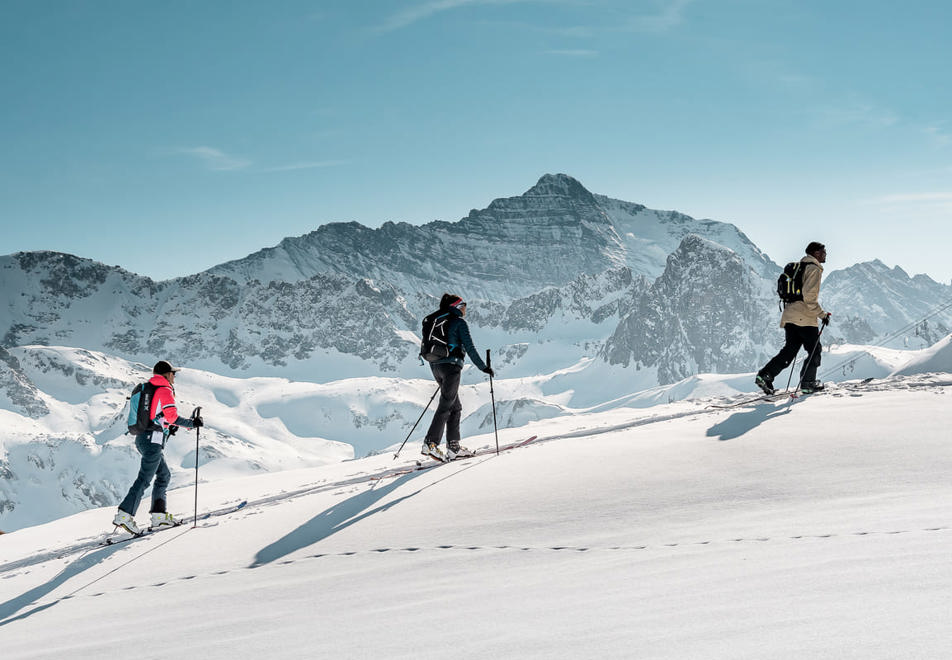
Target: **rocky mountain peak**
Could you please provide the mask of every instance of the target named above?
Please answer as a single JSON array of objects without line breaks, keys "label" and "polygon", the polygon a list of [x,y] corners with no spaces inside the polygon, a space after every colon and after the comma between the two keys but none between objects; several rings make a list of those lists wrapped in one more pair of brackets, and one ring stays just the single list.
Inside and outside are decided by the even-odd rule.
[{"label": "rocky mountain peak", "polygon": [[546,174],[541,177],[536,184],[522,196],[527,197],[556,196],[582,200],[588,203],[596,203],[594,195],[589,191],[577,180],[569,175],[561,174]]}]

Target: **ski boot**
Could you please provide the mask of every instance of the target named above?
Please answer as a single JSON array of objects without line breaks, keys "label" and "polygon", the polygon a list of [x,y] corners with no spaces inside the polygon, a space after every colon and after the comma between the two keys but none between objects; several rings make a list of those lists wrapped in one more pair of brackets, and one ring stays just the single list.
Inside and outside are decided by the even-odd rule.
[{"label": "ski boot", "polygon": [[173,518],[172,514],[163,512],[153,512],[151,515],[151,523],[150,530],[156,530],[179,525],[181,523]]},{"label": "ski boot", "polygon": [[770,376],[762,373],[758,373],[755,378],[755,384],[767,395],[772,395],[777,392],[773,386],[773,378]]},{"label": "ski boot", "polygon": [[436,443],[430,442],[424,442],[421,454],[432,458],[441,462],[446,462],[447,459]]},{"label": "ski boot", "polygon": [[813,380],[815,381],[808,381],[803,383],[801,387],[801,393],[808,394],[825,390],[825,385],[819,381]]},{"label": "ski boot", "polygon": [[134,517],[122,510],[118,510],[114,518],[113,523],[117,528],[121,528],[133,535],[140,535],[142,532],[136,523]]},{"label": "ski boot", "polygon": [[465,447],[458,445],[448,447],[446,458],[451,461],[460,458],[465,458],[475,456],[475,452]]}]

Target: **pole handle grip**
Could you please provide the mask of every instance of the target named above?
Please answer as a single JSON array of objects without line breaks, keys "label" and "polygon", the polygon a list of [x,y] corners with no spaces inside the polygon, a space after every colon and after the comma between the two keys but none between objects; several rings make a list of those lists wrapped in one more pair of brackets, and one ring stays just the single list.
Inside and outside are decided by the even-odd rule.
[{"label": "pole handle grip", "polygon": [[486,364],[487,368],[491,368],[491,356],[490,349],[486,349]]}]

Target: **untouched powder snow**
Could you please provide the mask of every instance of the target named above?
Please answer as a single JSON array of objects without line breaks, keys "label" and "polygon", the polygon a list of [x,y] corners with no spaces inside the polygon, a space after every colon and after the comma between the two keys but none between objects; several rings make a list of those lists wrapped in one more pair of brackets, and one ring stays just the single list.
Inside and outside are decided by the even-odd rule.
[{"label": "untouched powder snow", "polygon": [[[503,444],[537,433],[539,440],[524,447],[418,472],[396,473],[414,460],[419,444],[408,445],[397,461],[388,454],[330,465],[200,484],[198,528],[182,527],[117,546],[97,547],[114,509],[95,509],[0,537],[0,646],[5,660],[58,657],[347,658],[848,658],[947,657],[952,649],[948,629],[952,600],[952,465],[948,375],[898,378],[795,400],[714,411],[697,399],[642,409],[622,408],[539,421],[500,433]],[[170,491],[170,506],[181,515],[191,512],[193,489]],[[474,446],[494,444],[492,434],[475,438]]]}]

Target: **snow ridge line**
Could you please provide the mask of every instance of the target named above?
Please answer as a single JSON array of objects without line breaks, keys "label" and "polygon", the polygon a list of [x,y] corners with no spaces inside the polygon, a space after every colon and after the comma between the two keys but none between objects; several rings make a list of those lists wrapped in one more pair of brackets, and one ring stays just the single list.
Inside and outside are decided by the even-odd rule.
[{"label": "snow ridge line", "polygon": [[[594,546],[528,546],[510,545],[488,546],[446,544],[428,547],[380,548],[357,551],[345,551],[333,553],[318,553],[299,558],[274,562],[278,566],[291,565],[314,559],[371,555],[389,553],[412,553],[455,550],[471,552],[476,551],[563,552],[573,553],[637,551],[655,549],[659,550],[702,546],[709,547],[733,543],[759,543],[807,540],[827,540],[837,538],[872,536],[895,536],[904,534],[946,532],[952,531],[952,527],[940,526],[915,530],[875,531],[864,531],[845,533],[812,534],[776,537],[741,537],[716,541],[677,542],[648,545],[613,546],[602,547]],[[81,595],[76,594],[100,579],[105,578],[107,574],[73,592],[43,604],[30,603],[38,607],[45,608],[62,601],[77,598],[93,598],[111,594],[150,588],[160,588],[175,582],[182,582],[204,577],[213,577],[262,568],[266,565],[253,565],[201,574],[196,574],[172,578],[148,585],[133,585],[114,590]]]}]

